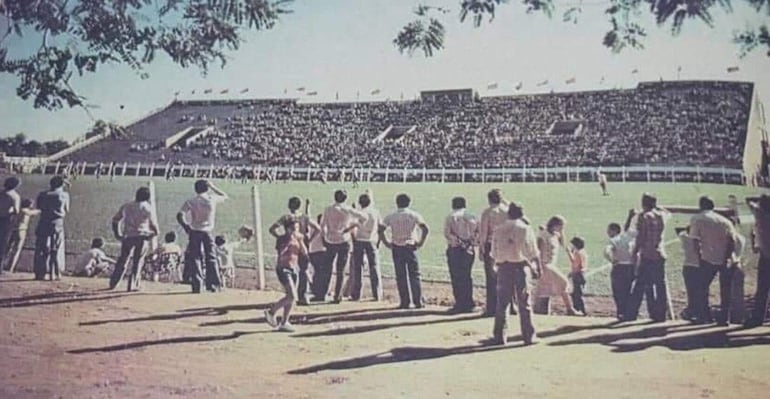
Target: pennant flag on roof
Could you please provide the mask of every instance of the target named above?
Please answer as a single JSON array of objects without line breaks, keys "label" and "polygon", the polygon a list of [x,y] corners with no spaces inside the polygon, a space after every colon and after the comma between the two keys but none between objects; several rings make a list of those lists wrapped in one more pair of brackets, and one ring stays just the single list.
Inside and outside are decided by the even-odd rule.
[{"label": "pennant flag on roof", "polygon": [[550,82],[547,79],[537,84],[537,86],[544,86],[548,84]]},{"label": "pennant flag on roof", "polygon": [[565,83],[568,84],[572,84],[576,83],[576,78],[574,77],[571,78],[566,80]]},{"label": "pennant flag on roof", "polygon": [[523,83],[521,82],[517,82],[519,83],[515,86],[515,90],[517,91],[521,90],[522,86],[523,88]]},{"label": "pennant flag on roof", "polygon": [[318,94],[317,91],[310,91],[306,93],[308,94],[306,95],[310,96],[314,96]]},{"label": "pennant flag on roof", "polygon": [[229,93],[229,89],[225,89],[221,91],[220,94],[225,94]]},{"label": "pennant flag on roof", "polygon": [[304,87],[299,87],[295,90],[301,92],[305,91],[306,88]]},{"label": "pennant flag on roof", "polygon": [[174,94],[174,96],[179,96],[180,92],[181,91],[176,91]]},{"label": "pennant flag on roof", "polygon": [[283,92],[284,95],[288,94],[287,93],[287,89],[285,88]]},{"label": "pennant flag on roof", "polygon": [[204,94],[209,94],[213,92],[213,90],[211,89],[206,89],[205,91],[204,89]]},{"label": "pennant flag on roof", "polygon": [[196,91],[194,89],[193,91],[192,89],[191,94],[194,95]]},{"label": "pennant flag on roof", "polygon": [[381,92],[381,90],[379,89],[375,89],[371,91],[371,95],[379,95]]},{"label": "pennant flag on roof", "polygon": [[498,89],[498,83],[496,82],[492,82],[487,85],[487,89],[489,90],[493,90]]},{"label": "pennant flag on roof", "polygon": [[243,89],[239,92],[242,93],[246,93],[250,90],[247,88]]},{"label": "pennant flag on roof", "polygon": [[635,70],[634,68],[631,72],[632,74],[636,74],[640,71],[639,70],[635,68]]},{"label": "pennant flag on roof", "polygon": [[731,66],[727,68],[727,72],[730,73],[738,72],[739,71],[739,67],[737,66]]},{"label": "pennant flag on roof", "polygon": [[678,66],[677,71],[680,72],[682,71],[682,66],[680,66],[682,65]]},{"label": "pennant flag on roof", "polygon": [[599,83],[602,84],[605,82],[605,76],[602,76]]},{"label": "pennant flag on roof", "polygon": [[336,92],[335,95],[335,100],[339,100],[339,92]]}]

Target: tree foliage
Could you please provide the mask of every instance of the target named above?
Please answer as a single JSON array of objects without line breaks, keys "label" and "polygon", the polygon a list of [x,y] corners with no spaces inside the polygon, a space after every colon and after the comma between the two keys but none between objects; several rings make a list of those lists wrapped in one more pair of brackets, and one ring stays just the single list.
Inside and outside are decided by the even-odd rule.
[{"label": "tree foliage", "polygon": [[9,156],[22,156],[31,157],[52,155],[68,147],[70,144],[63,140],[56,140],[42,143],[35,140],[28,140],[25,134],[20,133],[12,137],[6,138],[0,138],[0,151]]},{"label": "tree foliage", "polygon": [[[0,26],[7,26],[5,32],[0,32],[0,72],[16,75],[20,81],[16,94],[23,99],[33,99],[35,108],[57,109],[63,106],[82,106],[84,99],[76,93],[71,84],[72,76],[95,72],[106,63],[128,64],[143,80],[149,76],[144,68],[161,53],[182,67],[197,66],[205,73],[213,63],[226,64],[228,51],[238,50],[242,42],[244,29],[264,30],[273,28],[282,15],[291,11],[288,7],[292,0],[0,0]],[[21,56],[9,55],[7,44],[10,37],[33,36],[40,39],[39,48]]]}]

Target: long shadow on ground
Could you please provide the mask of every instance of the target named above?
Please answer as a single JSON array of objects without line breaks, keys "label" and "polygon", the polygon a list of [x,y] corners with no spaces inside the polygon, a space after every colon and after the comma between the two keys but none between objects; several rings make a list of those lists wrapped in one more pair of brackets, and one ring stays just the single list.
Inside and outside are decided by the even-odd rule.
[{"label": "long shadow on ground", "polygon": [[[391,307],[385,308],[377,308],[350,310],[346,311],[302,314],[295,314],[291,316],[291,323],[299,325],[313,325],[344,322],[365,321],[372,321],[393,318],[426,316],[433,315],[445,315],[446,311],[429,310],[425,309],[405,310],[395,310]],[[201,323],[201,327],[219,326],[242,323],[259,323],[265,321],[264,317],[258,317],[256,318],[230,320],[223,320]]]},{"label": "long shadow on ground", "polygon": [[[223,308],[201,308],[198,310],[172,313],[168,314],[162,314],[139,317],[132,318],[99,320],[84,322],[79,323],[82,326],[90,326],[114,323],[127,323],[138,322],[155,321],[174,320],[191,317],[212,316],[221,316],[226,314],[230,311]],[[259,304],[242,305],[250,310],[257,310],[269,308],[269,303]]]},{"label": "long shadow on ground", "polygon": [[112,352],[126,350],[136,349],[153,346],[188,343],[207,342],[220,341],[236,339],[242,336],[273,332],[269,330],[257,331],[245,332],[237,331],[229,334],[221,335],[182,337],[178,337],[156,340],[149,340],[132,342],[108,346],[88,348],[77,349],[66,351],[70,354],[83,354],[99,352]]}]

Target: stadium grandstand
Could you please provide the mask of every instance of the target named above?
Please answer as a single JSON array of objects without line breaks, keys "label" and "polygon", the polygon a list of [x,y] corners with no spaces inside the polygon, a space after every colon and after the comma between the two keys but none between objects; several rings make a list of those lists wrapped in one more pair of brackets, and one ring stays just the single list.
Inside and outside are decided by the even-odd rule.
[{"label": "stadium grandstand", "polygon": [[611,90],[489,97],[480,97],[470,89],[423,92],[419,100],[351,103],[307,103],[282,99],[177,101],[125,128],[128,134],[91,140],[55,159],[63,163],[72,162],[137,163],[162,162],[210,165],[247,165],[328,168],[378,167],[403,168],[596,167],[646,165],[683,165],[705,167],[716,166],[742,170],[747,179],[760,174],[767,176],[766,133],[764,129],[764,110],[752,83],[719,81],[662,81],[640,83],[636,88]]}]

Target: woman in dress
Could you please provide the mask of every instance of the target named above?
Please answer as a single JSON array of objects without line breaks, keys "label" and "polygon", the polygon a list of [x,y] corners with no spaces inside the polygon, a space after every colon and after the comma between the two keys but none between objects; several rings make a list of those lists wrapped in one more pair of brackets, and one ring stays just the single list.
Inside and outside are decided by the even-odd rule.
[{"label": "woman in dress", "polygon": [[541,227],[537,240],[541,258],[542,275],[538,282],[534,292],[534,298],[553,297],[560,297],[562,298],[567,315],[576,315],[580,314],[574,308],[569,292],[569,286],[567,278],[562,272],[557,269],[558,253],[560,248],[563,247],[563,233],[566,222],[563,217],[558,215],[550,218],[544,228]]}]

